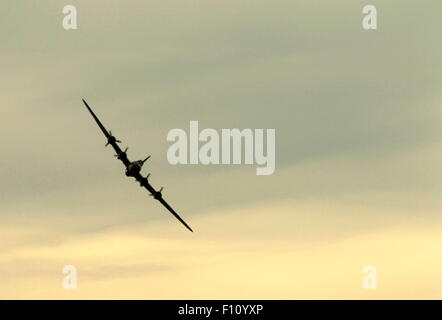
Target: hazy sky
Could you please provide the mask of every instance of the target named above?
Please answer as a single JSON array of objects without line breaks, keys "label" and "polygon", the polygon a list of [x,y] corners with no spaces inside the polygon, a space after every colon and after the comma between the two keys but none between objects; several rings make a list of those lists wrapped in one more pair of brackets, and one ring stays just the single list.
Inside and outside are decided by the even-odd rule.
[{"label": "hazy sky", "polygon": [[[9,1],[0,2],[1,99],[0,133],[3,155],[0,159],[0,298],[267,298],[442,298],[442,233],[442,109],[442,43],[440,39],[442,3],[437,0],[412,1],[240,0],[206,1],[199,0],[135,1]],[[174,128],[188,129],[190,120],[198,120],[201,128],[276,128],[276,172],[270,176],[256,176],[254,165],[169,165],[166,158],[168,131]],[[80,100],[86,98],[106,126],[130,148],[128,154],[134,161],[152,155],[142,172],[152,172],[151,183],[156,187],[165,186],[164,196],[196,231],[191,235],[131,179],[125,178],[123,169]],[[361,27],[363,5],[377,5],[378,31],[366,31]],[[78,12],[78,30],[62,29],[62,7],[74,3]],[[62,267],[73,264],[78,269],[78,290],[62,289]],[[362,289],[363,265],[377,266],[378,289],[368,291]]]}]

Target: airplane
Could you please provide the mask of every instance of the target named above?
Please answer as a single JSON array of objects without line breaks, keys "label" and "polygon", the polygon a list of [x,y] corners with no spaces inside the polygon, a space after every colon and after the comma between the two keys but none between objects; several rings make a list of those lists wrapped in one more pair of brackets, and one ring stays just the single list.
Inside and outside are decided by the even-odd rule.
[{"label": "airplane", "polygon": [[142,177],[141,170],[145,162],[151,157],[150,155],[144,159],[135,161],[130,161],[127,155],[128,147],[123,151],[117,144],[122,142],[116,138],[112,133],[112,131],[107,131],[95,114],[84,99],[82,99],[83,103],[87,108],[103,133],[107,140],[105,146],[111,145],[117,154],[113,155],[125,165],[126,170],[125,172],[126,176],[135,178],[140,184],[141,187],[145,187],[150,193],[150,196],[157,200],[189,230],[193,233],[193,231],[190,227],[175,211],[164,199],[162,195],[163,187],[161,187],[158,191],[154,189],[148,180],[150,173],[145,177]]}]

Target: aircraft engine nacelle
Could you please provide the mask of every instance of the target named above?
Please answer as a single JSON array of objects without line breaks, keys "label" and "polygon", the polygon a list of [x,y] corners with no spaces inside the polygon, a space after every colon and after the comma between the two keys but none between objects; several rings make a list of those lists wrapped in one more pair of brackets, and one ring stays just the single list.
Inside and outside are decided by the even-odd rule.
[{"label": "aircraft engine nacelle", "polygon": [[109,131],[109,135],[107,139],[107,142],[105,146],[108,146],[109,144],[113,144],[117,142],[117,143],[121,143],[121,141],[115,138],[116,137],[112,135],[112,131]]}]

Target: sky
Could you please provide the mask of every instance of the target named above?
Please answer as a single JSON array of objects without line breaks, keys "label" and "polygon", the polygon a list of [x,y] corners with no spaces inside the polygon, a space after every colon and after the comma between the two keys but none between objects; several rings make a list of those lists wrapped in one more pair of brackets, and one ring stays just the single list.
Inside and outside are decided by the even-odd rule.
[{"label": "sky", "polygon": [[[437,0],[410,1],[305,0],[234,0],[212,1],[192,0],[64,1],[10,0],[0,2],[1,96],[0,138],[3,155],[0,160],[0,299],[442,299],[442,217],[442,95],[442,43],[440,39],[442,3]],[[276,132],[276,171],[270,176],[257,176],[253,165],[172,165],[167,162],[168,132],[176,127],[188,131],[191,120],[198,120],[200,128],[274,128]],[[84,97],[102,121],[129,148],[128,157],[136,161],[152,154],[142,173],[152,173],[150,180],[155,187],[164,186],[164,197],[196,231],[188,232],[125,173],[82,103]],[[362,29],[362,9],[367,3],[377,6],[378,30]],[[77,8],[78,30],[64,30],[62,8],[71,3]],[[74,265],[77,271],[77,289],[67,290],[62,287],[64,265]],[[377,289],[363,289],[363,267],[376,266]]]}]

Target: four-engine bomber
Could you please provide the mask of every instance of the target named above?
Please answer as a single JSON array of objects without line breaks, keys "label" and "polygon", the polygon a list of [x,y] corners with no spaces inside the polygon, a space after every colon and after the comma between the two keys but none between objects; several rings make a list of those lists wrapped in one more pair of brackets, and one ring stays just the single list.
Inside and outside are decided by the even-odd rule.
[{"label": "four-engine bomber", "polygon": [[115,156],[118,159],[125,165],[126,170],[125,172],[126,176],[135,178],[139,182],[141,187],[145,187],[150,193],[150,196],[157,200],[171,213],[189,230],[193,232],[193,231],[187,224],[170,206],[164,199],[162,195],[163,186],[158,191],[154,189],[151,185],[148,180],[150,173],[145,177],[141,176],[141,171],[143,164],[151,157],[149,156],[143,160],[139,160],[131,162],[128,158],[127,153],[128,147],[123,152],[117,144],[122,142],[114,136],[111,131],[108,132],[97,117],[84,99],[82,99],[85,105],[89,111],[104,134],[107,140],[106,146],[111,145],[114,149],[116,153]]}]

